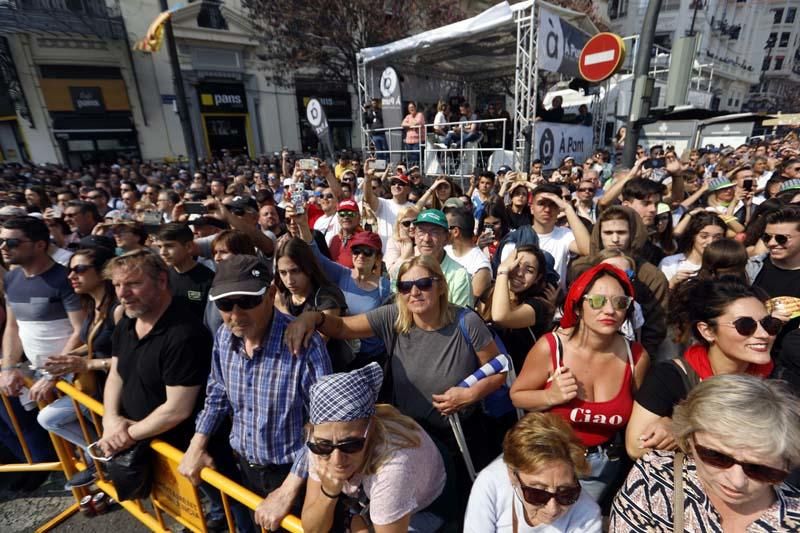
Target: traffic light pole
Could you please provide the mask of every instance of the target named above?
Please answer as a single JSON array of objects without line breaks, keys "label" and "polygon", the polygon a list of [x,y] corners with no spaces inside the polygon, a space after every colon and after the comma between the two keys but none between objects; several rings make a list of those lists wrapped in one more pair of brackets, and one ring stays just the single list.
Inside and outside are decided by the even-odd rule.
[{"label": "traffic light pole", "polygon": [[[167,48],[174,81],[177,108],[180,121],[186,146],[189,166],[189,172],[193,173],[198,161],[197,158],[197,150],[191,124],[182,75],[179,62],[171,18],[165,22],[166,42]],[[160,0],[160,5],[162,12],[170,9],[167,0]]]},{"label": "traffic light pole", "polygon": [[[641,83],[645,83],[650,66],[651,50],[653,45],[657,20],[661,5],[663,0],[649,0],[648,6],[643,23],[643,27],[639,39],[637,54],[635,59],[633,80],[634,84],[631,94],[636,94],[637,86]],[[641,107],[641,102],[634,101],[632,97],[628,121],[627,122],[622,161],[622,165],[629,168],[633,166],[639,135],[640,126],[639,121],[639,111]]]}]

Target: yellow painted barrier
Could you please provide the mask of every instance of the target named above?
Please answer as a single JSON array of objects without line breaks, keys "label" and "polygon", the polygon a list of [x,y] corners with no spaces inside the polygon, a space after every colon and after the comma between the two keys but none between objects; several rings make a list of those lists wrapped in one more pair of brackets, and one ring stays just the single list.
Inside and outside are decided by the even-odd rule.
[{"label": "yellow painted barrier", "polygon": [[[184,477],[178,473],[177,468],[184,453],[164,441],[155,440],[150,444],[155,453],[153,468],[154,477],[152,491],[149,498],[152,508],[152,513],[139,500],[119,502],[122,507],[152,531],[167,533],[170,529],[164,518],[164,513],[188,530],[199,533],[206,533],[205,517],[197,489]],[[72,453],[73,445],[54,434],[50,434],[59,459],[57,463],[33,463],[22,433],[7,398],[0,394],[28,462],[14,465],[0,465],[0,471],[62,470],[67,478],[86,468],[86,461],[81,450],[79,459]],[[253,511],[262,502],[263,498],[210,468],[204,468],[199,476],[210,485],[220,491],[229,531],[235,531],[230,499],[236,500]],[[80,410],[80,405],[88,408],[97,433],[102,435],[103,404],[64,381],[58,381],[56,387],[62,393],[72,398],[82,431],[87,442],[91,441],[86,421]],[[37,529],[37,533],[51,530],[78,511],[78,501],[87,493],[85,488],[72,490],[76,502]],[[301,522],[296,516],[288,515],[281,523],[282,528],[292,533],[303,533]],[[99,468],[96,485],[108,495],[116,500],[116,491],[110,481],[103,476]]]}]

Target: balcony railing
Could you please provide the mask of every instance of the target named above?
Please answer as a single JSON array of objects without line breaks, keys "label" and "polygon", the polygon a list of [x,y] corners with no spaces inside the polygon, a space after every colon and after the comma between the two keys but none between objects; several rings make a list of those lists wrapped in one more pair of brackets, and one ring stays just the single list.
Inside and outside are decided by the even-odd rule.
[{"label": "balcony railing", "polygon": [[103,39],[124,39],[122,18],[117,8],[107,5],[105,0],[0,0],[0,33],[27,33],[57,35],[64,34],[78,34],[86,36],[93,36]]}]

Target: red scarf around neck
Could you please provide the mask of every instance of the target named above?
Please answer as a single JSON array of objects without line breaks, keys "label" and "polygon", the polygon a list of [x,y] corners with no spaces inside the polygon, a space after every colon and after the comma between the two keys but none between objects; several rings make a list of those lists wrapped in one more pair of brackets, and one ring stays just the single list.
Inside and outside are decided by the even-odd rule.
[{"label": "red scarf around neck", "polygon": [[[704,380],[714,376],[714,372],[712,368],[706,347],[700,344],[696,344],[691,346],[685,351],[683,356],[686,361],[695,371],[702,380]],[[771,361],[764,364],[750,364],[745,372],[748,374],[763,377],[769,377],[774,365]]]}]

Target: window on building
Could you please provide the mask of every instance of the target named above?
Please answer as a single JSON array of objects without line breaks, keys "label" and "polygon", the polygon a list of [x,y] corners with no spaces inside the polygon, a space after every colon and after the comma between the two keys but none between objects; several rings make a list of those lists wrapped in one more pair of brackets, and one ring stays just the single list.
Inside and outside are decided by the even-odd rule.
[{"label": "window on building", "polygon": [[765,57],[763,62],[762,65],[762,71],[764,71],[769,70],[769,69],[771,62],[772,57]]},{"label": "window on building", "polygon": [[618,16],[620,17],[624,17],[627,15],[629,0],[619,0],[618,3]]},{"label": "window on building", "polygon": [[793,7],[787,9],[785,21],[787,23],[792,23],[795,21],[797,10],[797,8]]},{"label": "window on building", "polygon": [[608,13],[609,19],[615,19],[618,17],[619,5],[619,0],[610,0],[608,4]]},{"label": "window on building", "polygon": [[662,10],[667,11],[675,10],[679,9],[681,4],[681,0],[664,0],[662,6]]},{"label": "window on building", "polygon": [[781,35],[779,43],[779,47],[787,47],[789,43],[790,36],[790,32],[782,32]]},{"label": "window on building", "polygon": [[784,57],[783,56],[779,56],[775,58],[774,70],[778,71],[782,69],[784,61]]},{"label": "window on building", "polygon": [[783,8],[776,8],[778,9],[774,9],[774,16],[773,23],[776,24],[780,24],[782,21],[784,10]]}]

